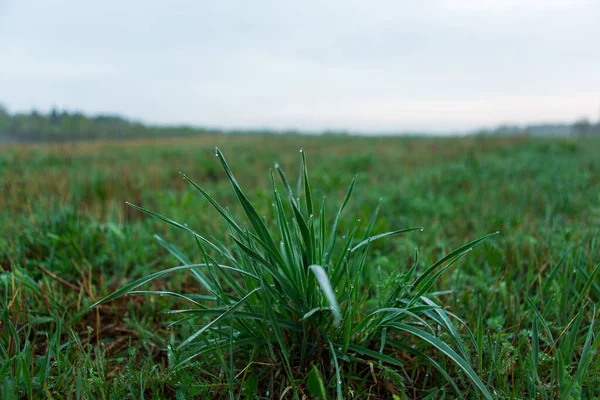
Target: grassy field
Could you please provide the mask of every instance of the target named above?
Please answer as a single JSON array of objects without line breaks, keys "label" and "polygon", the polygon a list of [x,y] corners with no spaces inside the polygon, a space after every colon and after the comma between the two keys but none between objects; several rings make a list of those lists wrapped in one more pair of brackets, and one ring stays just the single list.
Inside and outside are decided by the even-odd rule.
[{"label": "grassy field", "polygon": [[[388,138],[222,135],[179,140],[110,142],[0,148],[0,390],[4,398],[106,399],[145,398],[396,398],[600,398],[600,326],[597,308],[600,296],[600,140],[477,137],[455,138]],[[125,200],[181,223],[180,229],[125,204]],[[373,235],[411,227],[425,228],[370,240]],[[337,220],[338,213],[354,176],[357,180],[351,197]],[[187,180],[192,179],[221,205],[216,207]],[[191,262],[200,265],[166,274],[154,273]],[[292,196],[280,181],[276,161],[286,173]],[[124,287],[121,295],[90,308],[93,304]],[[300,148],[306,155],[308,180],[303,177]],[[461,246],[499,230],[484,241]],[[236,179],[228,178],[225,159]],[[215,158],[215,145],[225,154]],[[278,191],[274,196],[270,169]]]}]

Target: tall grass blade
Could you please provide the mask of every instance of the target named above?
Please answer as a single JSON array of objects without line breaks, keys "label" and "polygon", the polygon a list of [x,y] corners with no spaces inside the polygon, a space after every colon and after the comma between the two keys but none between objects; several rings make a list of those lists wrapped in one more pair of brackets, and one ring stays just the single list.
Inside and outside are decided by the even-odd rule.
[{"label": "tall grass blade", "polygon": [[178,348],[179,349],[183,348],[193,341],[199,336],[203,333],[222,320],[226,318],[236,311],[239,307],[243,305],[246,300],[255,293],[261,289],[260,287],[253,290],[237,302],[229,307],[226,311],[210,322],[202,328],[190,336],[179,345]]},{"label": "tall grass blade", "polygon": [[339,209],[334,221],[329,237],[327,249],[324,258],[323,265],[328,265],[334,249],[336,239],[338,223],[342,213],[348,202],[351,197],[355,187],[356,181],[356,177],[354,177],[348,189],[345,197],[343,202]]},{"label": "tall grass blade", "polygon": [[[175,272],[208,266],[208,264],[203,263],[199,264],[194,264],[176,267],[156,272],[136,280],[125,285],[113,293],[89,306],[89,310],[97,306],[106,303],[129,293],[140,286],[165,275]],[[240,269],[223,265],[219,265],[220,268],[231,270],[254,279],[259,280],[258,277],[250,273]]]},{"label": "tall grass blade", "polygon": [[334,292],[332,288],[328,277],[325,271],[322,266],[316,265],[311,265],[309,268],[314,274],[320,286],[322,291],[326,298],[331,308],[332,313],[334,318],[334,325],[339,328],[342,318],[338,303]]},{"label": "tall grass blade", "polygon": [[401,331],[404,331],[420,338],[438,349],[456,363],[467,375],[470,380],[482,393],[486,399],[491,400],[493,399],[487,388],[483,383],[478,376],[465,359],[464,359],[453,350],[445,343],[434,336],[412,326],[402,323],[391,323],[387,325]]},{"label": "tall grass blade", "polygon": [[449,260],[453,259],[454,257],[463,255],[471,249],[482,242],[493,236],[499,234],[499,231],[492,233],[488,234],[480,238],[466,244],[458,248],[451,252],[435,263],[419,276],[412,286],[413,291],[417,289],[435,270]]},{"label": "tall grass blade", "polygon": [[418,230],[420,231],[424,228],[418,227],[414,228],[409,228],[401,229],[380,234],[370,237],[362,241],[353,247],[350,251],[353,252],[374,241],[380,239],[390,236],[397,235]]}]

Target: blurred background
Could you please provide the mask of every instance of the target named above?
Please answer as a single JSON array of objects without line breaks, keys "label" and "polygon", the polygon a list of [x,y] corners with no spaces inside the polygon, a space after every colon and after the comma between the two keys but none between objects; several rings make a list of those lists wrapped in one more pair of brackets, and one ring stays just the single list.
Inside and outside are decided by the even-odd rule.
[{"label": "blurred background", "polygon": [[547,135],[588,134],[599,131],[600,105],[600,56],[596,48],[600,30],[600,4],[594,0],[506,1],[425,1],[415,4],[393,1],[306,1],[290,4],[273,1],[181,2],[174,4],[151,0],[143,2],[17,1],[0,1],[0,137],[4,142],[36,137],[49,138],[150,135],[140,127],[124,126],[127,121],[156,126],[189,126],[197,129],[299,131],[317,133],[327,131],[372,134],[418,133],[461,134],[479,131]]}]

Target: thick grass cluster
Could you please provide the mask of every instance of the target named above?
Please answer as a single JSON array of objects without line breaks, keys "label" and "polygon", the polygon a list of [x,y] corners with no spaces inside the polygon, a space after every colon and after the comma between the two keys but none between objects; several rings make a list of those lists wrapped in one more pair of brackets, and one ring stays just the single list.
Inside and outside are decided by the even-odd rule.
[{"label": "thick grass cluster", "polygon": [[[309,179],[305,154],[301,149],[302,169],[297,191],[293,190],[283,170],[276,164],[275,169],[283,189],[283,197],[272,174],[273,215],[269,218],[259,215],[235,178],[222,153],[217,147],[216,155],[220,161],[246,217],[245,221],[238,221],[202,188],[185,175],[182,176],[217,210],[228,226],[228,237],[219,241],[159,214],[137,206],[131,206],[192,234],[204,262],[195,265],[170,244],[160,241],[183,265],[151,274],[132,282],[94,305],[102,304],[126,294],[175,296],[187,302],[187,308],[165,311],[177,318],[174,324],[199,320],[201,327],[171,350],[176,369],[203,355],[219,359],[231,396],[250,386],[239,373],[243,366],[256,362],[272,364],[274,370],[287,378],[275,382],[276,373],[251,384],[257,388],[269,387],[272,394],[282,395],[290,391],[297,399],[308,379],[309,370],[325,378],[325,388],[334,388],[338,399],[343,399],[357,385],[346,371],[356,364],[383,363],[400,370],[405,367],[399,358],[405,354],[430,360],[451,384],[457,395],[461,395],[461,389],[439,364],[414,345],[414,338],[423,341],[447,356],[464,372],[467,382],[475,386],[487,398],[491,398],[489,391],[470,365],[470,355],[453,321],[462,322],[438,305],[429,295],[436,280],[446,269],[490,235],[471,242],[450,253],[417,276],[415,272],[418,256],[412,266],[399,266],[388,280],[386,290],[378,292],[374,299],[365,283],[365,271],[369,266],[367,254],[372,241],[423,229],[409,228],[371,235],[378,213],[371,218],[363,238],[356,237],[361,221],[356,219],[353,228],[338,240],[338,225],[356,185],[353,180],[339,209],[331,222],[325,214],[325,197],[315,206]],[[190,270],[198,283],[198,293],[185,294],[162,291],[136,291],[139,287],[153,280],[183,270]],[[437,337],[442,330],[447,334],[448,344]],[[202,322],[207,316],[212,319],[206,325]]]}]

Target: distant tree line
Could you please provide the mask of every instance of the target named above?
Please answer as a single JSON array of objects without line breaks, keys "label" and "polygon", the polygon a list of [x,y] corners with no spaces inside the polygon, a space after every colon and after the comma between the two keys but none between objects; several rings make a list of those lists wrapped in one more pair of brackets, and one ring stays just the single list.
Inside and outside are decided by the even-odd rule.
[{"label": "distant tree line", "polygon": [[46,114],[34,110],[28,113],[9,113],[7,109],[0,104],[0,140],[20,142],[25,141],[53,141],[111,139],[195,136],[209,133],[210,130],[187,126],[148,126],[141,123],[128,120],[119,116],[107,115],[87,116],[80,112],[75,112],[53,109]]},{"label": "distant tree line", "polygon": [[583,118],[571,124],[535,124],[523,126],[515,125],[501,125],[495,128],[489,129],[483,129],[476,132],[476,134],[506,136],[518,135],[535,136],[596,136],[600,136],[600,122],[594,123],[587,118]]},{"label": "distant tree line", "polygon": [[600,136],[600,121],[595,124],[584,118],[577,121],[571,127],[573,134],[581,136],[594,136],[592,135]]},{"label": "distant tree line", "polygon": [[[150,126],[115,115],[105,115],[87,116],[80,112],[75,112],[53,109],[46,114],[34,110],[28,113],[10,113],[5,107],[0,104],[0,144],[4,142],[68,141],[79,140],[181,137],[205,135],[211,133],[225,133],[216,129],[210,129],[187,126]],[[523,126],[513,125],[503,125],[490,129],[483,129],[472,133],[487,135],[571,136],[600,136],[600,122],[594,123],[585,118],[570,124],[540,124]],[[235,130],[226,133],[239,134],[253,134],[257,133],[268,134],[299,134],[299,131]],[[328,135],[341,134],[345,132],[321,132]]]}]

